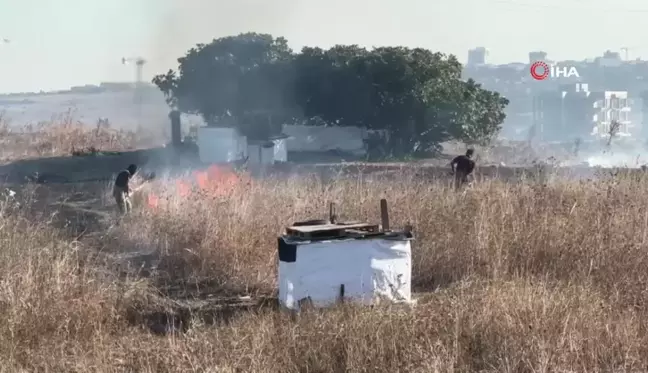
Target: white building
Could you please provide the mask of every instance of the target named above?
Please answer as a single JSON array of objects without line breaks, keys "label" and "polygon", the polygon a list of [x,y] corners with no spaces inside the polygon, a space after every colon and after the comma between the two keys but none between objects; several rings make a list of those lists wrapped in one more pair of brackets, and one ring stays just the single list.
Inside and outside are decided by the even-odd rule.
[{"label": "white building", "polygon": [[199,127],[197,133],[197,142],[199,153],[199,158],[201,162],[208,164],[236,162],[247,157],[247,138],[241,135],[236,128],[224,127],[206,127]]},{"label": "white building", "polygon": [[627,91],[605,91],[594,94],[596,99],[594,103],[595,112],[594,117],[594,134],[601,136],[609,136],[611,125],[614,122],[618,122],[620,126],[617,130],[617,134],[621,136],[629,136],[633,128],[630,118],[631,109]]},{"label": "white building", "polygon": [[199,151],[199,158],[202,163],[209,164],[237,162],[246,159],[252,165],[267,165],[287,161],[287,149],[286,144],[289,137],[284,135],[276,136],[264,141],[248,140],[246,136],[241,135],[236,128],[226,127],[206,127],[199,127],[197,133],[197,143]]}]

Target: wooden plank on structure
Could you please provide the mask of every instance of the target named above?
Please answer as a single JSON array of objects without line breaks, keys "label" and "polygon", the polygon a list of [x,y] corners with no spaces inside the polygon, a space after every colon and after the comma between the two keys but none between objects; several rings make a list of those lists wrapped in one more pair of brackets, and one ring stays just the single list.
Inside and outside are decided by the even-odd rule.
[{"label": "wooden plank on structure", "polygon": [[349,237],[356,238],[369,238],[383,236],[385,235],[385,233],[380,231],[376,227],[376,231],[372,231],[350,230],[345,230],[345,232]]},{"label": "wooden plank on structure", "polygon": [[350,237],[357,236],[363,232],[376,232],[380,230],[377,224],[359,223],[357,224],[329,224],[319,225],[293,226],[286,229],[286,233],[290,235],[306,239],[325,239],[343,237]]},{"label": "wooden plank on structure", "polygon": [[367,223],[359,223],[357,224],[329,224],[317,225],[297,226],[293,226],[288,228],[289,230],[304,233],[320,232],[336,230],[349,229],[357,229],[371,227],[375,225]]}]

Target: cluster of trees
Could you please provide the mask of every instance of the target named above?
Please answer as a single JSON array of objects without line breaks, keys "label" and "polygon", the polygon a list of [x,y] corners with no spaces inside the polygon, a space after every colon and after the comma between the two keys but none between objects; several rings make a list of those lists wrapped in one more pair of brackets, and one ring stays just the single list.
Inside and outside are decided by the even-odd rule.
[{"label": "cluster of trees", "polygon": [[384,47],[369,50],[356,45],[336,46],[328,50],[306,47],[299,53],[294,53],[289,47],[286,39],[265,34],[248,33],[213,40],[210,44],[199,44],[178,60],[178,70],[156,76],[153,81],[165,95],[169,104],[182,112],[202,115],[210,126],[236,125],[247,135],[253,137],[265,136],[277,131],[277,124],[299,121],[342,126],[361,126],[375,131],[369,148],[380,149],[381,156],[399,156],[423,154],[436,151],[441,142],[454,139],[471,144],[488,142],[496,135],[505,117],[504,110],[509,101],[497,93],[483,89],[471,79],[464,82],[461,78],[462,67],[455,57],[418,48]]}]

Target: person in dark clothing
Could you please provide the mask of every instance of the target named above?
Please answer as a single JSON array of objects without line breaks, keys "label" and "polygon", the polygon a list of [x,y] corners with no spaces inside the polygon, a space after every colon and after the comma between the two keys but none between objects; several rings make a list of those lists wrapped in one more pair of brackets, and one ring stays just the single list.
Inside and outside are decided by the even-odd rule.
[{"label": "person in dark clothing", "polygon": [[122,171],[118,174],[114,184],[113,191],[113,195],[116,201],[119,210],[121,214],[125,214],[131,211],[132,207],[130,199],[130,195],[132,191],[130,187],[130,179],[134,176],[137,171],[137,166],[133,164],[130,164],[127,169]]},{"label": "person in dark clothing", "polygon": [[454,177],[455,189],[458,189],[462,186],[468,182],[468,177],[474,169],[475,163],[472,158],[474,151],[473,149],[468,149],[465,155],[461,155],[454,158],[451,163],[452,170]]}]

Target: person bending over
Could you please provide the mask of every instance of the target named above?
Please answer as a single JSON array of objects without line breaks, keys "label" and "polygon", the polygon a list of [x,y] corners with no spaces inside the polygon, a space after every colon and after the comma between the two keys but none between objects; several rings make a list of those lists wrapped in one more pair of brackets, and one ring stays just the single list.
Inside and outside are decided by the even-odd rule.
[{"label": "person bending over", "polygon": [[127,169],[122,171],[118,174],[114,184],[113,193],[115,200],[119,210],[122,215],[129,213],[132,209],[132,203],[131,205],[130,197],[132,190],[130,186],[130,181],[137,171],[137,166],[134,164],[132,164],[127,167]]},{"label": "person bending over", "polygon": [[458,189],[467,183],[469,175],[472,173],[475,167],[475,163],[472,158],[474,151],[473,149],[468,149],[465,155],[460,155],[454,158],[451,163],[452,172],[454,176],[455,189]]}]

